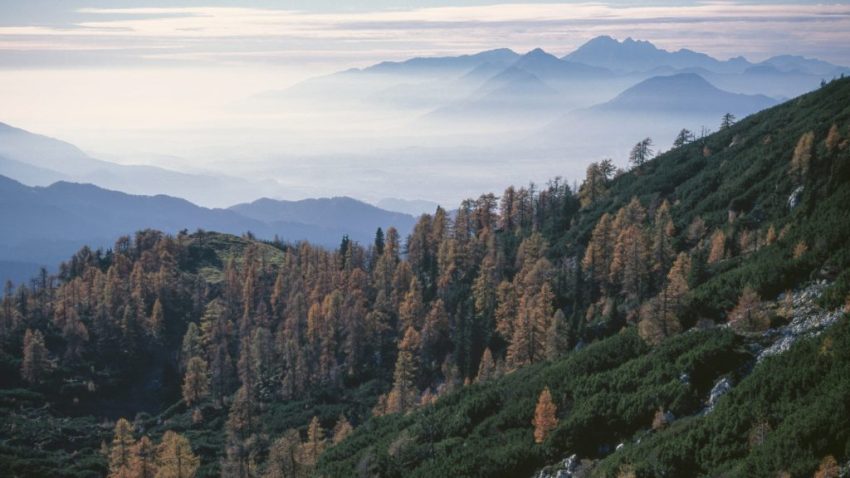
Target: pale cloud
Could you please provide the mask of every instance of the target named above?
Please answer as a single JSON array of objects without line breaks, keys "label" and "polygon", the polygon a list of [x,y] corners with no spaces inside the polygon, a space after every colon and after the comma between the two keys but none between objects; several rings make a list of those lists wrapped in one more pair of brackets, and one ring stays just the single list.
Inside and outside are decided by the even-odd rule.
[{"label": "pale cloud", "polygon": [[329,69],[338,60],[340,67],[417,55],[467,53],[486,48],[511,47],[522,51],[539,46],[563,54],[597,34],[644,38],[671,49],[687,47],[723,57],[744,53],[756,60],[779,52],[815,55],[840,63],[850,63],[850,51],[836,46],[850,44],[850,4],[746,4],[734,2],[709,2],[676,6],[636,6],[595,3],[552,4],[504,4],[484,6],[438,7],[366,12],[322,13],[280,9],[213,7],[129,8],[88,8],[78,11],[87,18],[65,28],[27,25],[0,27],[0,50],[32,51],[84,51],[133,49],[124,61],[176,60],[231,63],[263,61],[328,63]]}]

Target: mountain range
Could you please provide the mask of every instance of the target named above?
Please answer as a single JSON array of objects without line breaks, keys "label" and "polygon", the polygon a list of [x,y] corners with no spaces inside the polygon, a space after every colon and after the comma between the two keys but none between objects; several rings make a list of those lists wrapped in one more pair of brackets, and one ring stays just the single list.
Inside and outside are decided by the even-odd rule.
[{"label": "mountain range", "polygon": [[[362,69],[354,69],[305,81],[285,91],[269,94],[266,98],[278,97],[299,98],[303,101],[329,98],[336,102],[343,95],[351,102],[373,102],[380,98],[388,102],[395,101],[422,107],[430,102],[416,102],[411,98],[425,91],[424,96],[435,98],[428,93],[443,87],[439,100],[462,101],[482,96],[494,84],[505,86],[504,78],[515,78],[524,84],[531,77],[559,93],[566,99],[584,100],[586,106],[603,101],[597,96],[609,93],[607,85],[620,91],[652,76],[691,72],[705,76],[709,81],[722,79],[720,86],[733,92],[753,93],[739,84],[758,75],[771,77],[769,96],[794,96],[816,87],[820,81],[850,73],[850,69],[820,60],[788,55],[775,56],[755,64],[740,56],[721,61],[706,54],[686,49],[671,52],[657,47],[650,42],[630,39],[618,41],[608,36],[600,36],[590,40],[572,52],[559,58],[538,48],[521,55],[509,49],[490,50],[476,54],[451,57],[416,58],[399,62],[384,62]],[[525,88],[515,88],[519,96],[528,92]],[[539,86],[540,92],[551,93],[549,89]]]},{"label": "mountain range", "polygon": [[[305,81],[285,90],[268,92],[253,99],[260,109],[271,110],[304,105],[331,118],[337,113],[363,119],[372,117],[389,122],[375,141],[388,141],[392,137],[404,138],[401,146],[410,146],[411,137],[422,138],[411,142],[424,146],[445,145],[446,141],[431,138],[451,138],[452,144],[465,141],[457,135],[465,135],[467,144],[522,141],[528,136],[517,132],[536,130],[570,113],[610,102],[630,88],[650,78],[683,74],[697,75],[724,93],[768,96],[774,101],[746,99],[743,105],[734,104],[736,114],[747,115],[783,99],[811,91],[823,81],[850,72],[847,68],[820,60],[788,55],[775,56],[760,62],[752,62],[741,56],[723,60],[689,49],[667,51],[649,42],[630,38],[619,41],[607,35],[590,40],[570,53],[559,57],[538,47],[524,54],[503,48],[469,55],[421,58],[395,62],[383,62],[361,69],[353,69]],[[720,93],[714,92],[707,98],[682,96],[690,89],[680,91],[661,91],[673,102],[694,102],[695,106],[682,109],[689,113],[687,119],[664,105],[670,122],[690,120],[692,128],[715,121],[716,105],[728,104],[729,95],[719,103],[711,103]],[[601,155],[604,148],[588,143],[589,150]],[[560,142],[556,136],[543,143]],[[524,144],[511,145],[522,151]]]}]

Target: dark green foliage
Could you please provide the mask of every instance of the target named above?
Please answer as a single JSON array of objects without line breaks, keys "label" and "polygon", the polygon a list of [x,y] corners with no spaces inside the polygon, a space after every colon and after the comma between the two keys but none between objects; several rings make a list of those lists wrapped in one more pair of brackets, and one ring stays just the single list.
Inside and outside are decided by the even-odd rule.
[{"label": "dark green foliage", "polygon": [[[786,354],[769,359],[725,396],[710,415],[685,418],[668,429],[643,438],[639,444],[632,443],[603,461],[600,468],[606,476],[614,476],[621,463],[635,465],[639,476],[694,476],[728,470],[729,476],[776,477],[779,471],[788,471],[794,476],[810,476],[824,455],[845,456],[850,449],[850,416],[847,399],[850,394],[850,381],[846,372],[850,366],[850,325],[845,319],[826,334],[798,345]],[[754,427],[764,421],[771,426],[763,443],[752,445],[749,438]]]},{"label": "dark green foliage", "polygon": [[[351,476],[364,459],[374,462],[383,476],[524,476],[569,451],[585,456],[597,456],[651,423],[654,412],[660,405],[678,415],[696,413],[716,377],[732,373],[746,361],[748,355],[739,350],[739,342],[732,333],[716,331],[686,333],[651,351],[632,330],[601,341],[556,362],[526,367],[495,382],[470,386],[439,400],[435,406],[416,411],[406,416],[393,416],[372,420],[356,430],[353,437],[323,454],[319,472],[329,476]],[[560,424],[543,445],[534,445],[531,421],[539,392],[548,386],[558,407]],[[689,384],[680,379],[683,373],[690,377]]]}]

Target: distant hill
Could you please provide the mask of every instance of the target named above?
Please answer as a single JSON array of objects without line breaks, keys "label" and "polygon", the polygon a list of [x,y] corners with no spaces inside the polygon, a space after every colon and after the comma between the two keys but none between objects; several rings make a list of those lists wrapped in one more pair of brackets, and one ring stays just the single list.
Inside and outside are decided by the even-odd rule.
[{"label": "distant hill", "polygon": [[274,194],[280,185],[273,181],[248,181],[239,178],[185,173],[147,165],[123,165],[100,160],[91,157],[74,145],[64,141],[24,130],[0,122],[0,174],[32,186],[45,186],[61,180],[96,184],[104,188],[118,190],[133,194],[165,194],[182,197],[207,205],[220,207],[264,195]]},{"label": "distant hill", "polygon": [[724,113],[731,113],[740,119],[774,105],[778,102],[763,95],[748,95],[733,93],[717,88],[700,76],[691,72],[647,79],[625,90],[611,100],[588,108],[569,111],[540,129],[527,139],[529,143],[549,146],[579,143],[593,143],[606,144],[610,149],[604,153],[612,155],[628,150],[635,142],[648,136],[653,139],[658,149],[666,148],[680,129],[687,128],[696,132],[704,127],[711,131],[717,128]]},{"label": "distant hill", "polygon": [[374,204],[378,207],[390,211],[405,213],[417,217],[424,213],[433,214],[439,204],[435,202],[426,200],[415,200],[396,198],[383,198]]},{"label": "distant hill", "polygon": [[717,88],[700,76],[691,72],[667,76],[658,76],[645,80],[626,90],[610,101],[592,108],[594,111],[640,113],[644,112],[655,113],[674,113],[720,115],[728,112],[741,116],[747,115],[774,105],[778,102],[764,95],[749,95],[732,93]]},{"label": "distant hill", "polygon": [[[386,228],[390,226],[395,226],[404,237],[412,228],[416,219],[408,214],[388,211],[349,197],[335,197],[290,201],[262,198],[250,203],[238,204],[228,209],[246,217],[271,224],[282,223],[298,223],[330,230],[345,231],[351,238],[365,245],[372,241],[378,227]],[[334,238],[337,242],[341,236]]]},{"label": "distant hill", "polygon": [[[259,238],[272,239],[276,236],[287,241],[305,240],[328,247],[336,247],[344,233],[363,243],[372,240],[376,228],[395,225],[404,238],[414,222],[413,216],[385,211],[350,198],[325,199],[291,202],[264,200],[233,209],[212,209],[198,206],[186,200],[164,195],[152,196],[133,195],[105,189],[89,184],[58,182],[46,187],[30,187],[0,175],[0,207],[4,212],[4,219],[0,224],[0,279],[21,278],[28,268],[33,274],[39,266],[54,266],[85,244],[94,247],[111,247],[118,237],[141,229],[150,228],[172,233],[185,229],[192,231],[199,229],[220,231],[238,235],[249,231]],[[275,205],[273,211],[262,207]]]}]

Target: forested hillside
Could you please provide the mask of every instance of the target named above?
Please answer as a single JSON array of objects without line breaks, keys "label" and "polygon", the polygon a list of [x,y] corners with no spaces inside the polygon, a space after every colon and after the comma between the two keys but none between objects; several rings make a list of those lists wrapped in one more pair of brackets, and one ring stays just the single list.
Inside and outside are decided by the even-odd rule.
[{"label": "forested hillside", "polygon": [[[828,455],[847,460],[846,371],[848,330],[843,321],[821,338],[801,342],[788,353],[755,366],[753,347],[762,331],[786,324],[792,315],[774,303],[779,294],[818,279],[828,281],[818,303],[828,311],[845,305],[850,289],[850,145],[850,80],[835,80],[817,91],[734,123],[728,117],[717,133],[696,138],[684,130],[674,148],[654,158],[637,153],[630,171],[616,171],[609,160],[591,164],[577,192],[559,179],[464,201],[452,216],[442,209],[421,217],[408,238],[380,229],[370,245],[343,239],[337,251],[300,244],[272,243],[208,232],[171,236],[149,230],[121,239],[108,251],[80,250],[52,278],[46,274],[18,287],[8,286],[0,310],[0,474],[10,476],[152,476],[157,468],[166,476],[524,476],[575,452],[604,475],[683,476],[726,472],[739,476],[807,475]],[[714,383],[725,375],[741,383],[708,416],[696,417]],[[660,430],[612,455],[614,446],[650,428]]]}]

